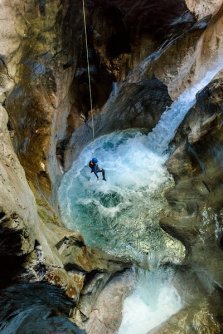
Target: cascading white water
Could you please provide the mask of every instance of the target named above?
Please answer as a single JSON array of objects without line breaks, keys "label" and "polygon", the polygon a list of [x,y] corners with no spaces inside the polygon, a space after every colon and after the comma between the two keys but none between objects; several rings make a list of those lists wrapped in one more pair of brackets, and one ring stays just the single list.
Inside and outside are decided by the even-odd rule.
[{"label": "cascading white water", "polygon": [[169,144],[173,138],[178,128],[185,116],[189,110],[194,104],[196,99],[196,94],[206,86],[223,67],[223,59],[220,59],[209,67],[204,74],[204,76],[193,85],[182,93],[163,114],[158,124],[149,135],[148,138],[147,144],[150,150],[160,155],[167,149]]},{"label": "cascading white water", "polygon": [[181,299],[175,288],[173,287],[171,283],[174,271],[170,269],[166,270],[161,269],[161,268],[151,272],[141,270],[136,274],[137,280],[136,287],[131,296],[127,297],[125,300],[123,308],[123,320],[118,332],[118,334],[144,334],[163,322],[182,307]]},{"label": "cascading white water", "polygon": [[[198,81],[181,95],[163,115],[159,123],[148,136],[139,131],[131,131],[117,132],[99,138],[84,149],[70,171],[65,175],[59,193],[59,201],[64,223],[71,229],[79,230],[84,237],[87,244],[101,248],[113,254],[120,255],[133,259],[141,263],[148,264],[156,268],[160,264],[169,262],[180,263],[184,257],[185,253],[183,245],[178,241],[170,237],[159,228],[158,220],[160,211],[166,208],[164,192],[173,182],[164,165],[168,157],[167,149],[178,127],[189,109],[193,106],[197,92],[208,84],[211,80],[223,67],[223,61],[221,60],[212,65],[211,69],[207,71],[203,78]],[[176,312],[181,306],[181,301],[175,290],[171,285],[171,279],[168,273],[157,271],[157,276],[152,274],[137,282],[135,291],[126,299],[123,314],[123,320],[118,334],[145,334],[150,330]],[[107,182],[96,182],[94,175],[89,175],[88,161],[95,155],[106,170]],[[139,327],[139,319],[131,320],[133,316],[131,310],[133,304],[135,313],[140,308],[141,312],[137,313],[140,318],[140,329],[134,325],[135,321]],[[151,298],[151,285],[159,292]],[[145,291],[149,293],[148,300],[144,301]]]},{"label": "cascading white water", "polygon": [[[148,258],[156,254],[155,264],[171,261],[178,264],[184,257],[184,246],[178,241],[173,239],[160,229],[158,222],[159,212],[166,207],[166,201],[163,194],[165,189],[172,184],[172,180],[167,171],[163,166],[166,156],[159,156],[148,150],[145,144],[147,135],[134,130],[113,133],[99,138],[84,149],[79,158],[74,164],[71,170],[65,175],[59,196],[62,213],[67,226],[80,231],[88,245],[99,247],[109,253],[133,259],[139,262],[148,262]],[[102,165],[106,167],[107,182],[97,182],[95,176],[90,174],[88,162],[92,155],[98,158]]]}]

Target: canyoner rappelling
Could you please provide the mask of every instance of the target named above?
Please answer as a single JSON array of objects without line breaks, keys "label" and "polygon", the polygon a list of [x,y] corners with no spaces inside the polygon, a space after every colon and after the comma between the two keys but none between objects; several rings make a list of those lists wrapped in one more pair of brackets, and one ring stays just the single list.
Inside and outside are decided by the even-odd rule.
[{"label": "canyoner rappelling", "polygon": [[94,173],[97,179],[98,180],[99,180],[98,173],[102,173],[103,180],[106,181],[105,175],[105,171],[104,169],[99,167],[97,163],[98,163],[97,157],[96,159],[95,157],[89,162],[89,166],[91,169],[91,173]]},{"label": "canyoner rappelling", "polygon": [[[95,138],[94,120],[93,113],[93,107],[92,96],[91,79],[90,70],[89,55],[88,42],[87,33],[86,20],[85,5],[85,1],[83,0],[83,13],[84,25],[85,41],[86,53],[87,67],[88,79],[89,93],[90,109],[92,124],[92,135],[93,141]],[[89,166],[91,169],[91,173],[94,173],[97,179],[97,181],[99,180],[98,173],[102,173],[103,180],[106,181],[104,169],[99,167],[97,163],[98,163],[98,160],[95,158],[91,158],[93,159],[89,161]]]}]

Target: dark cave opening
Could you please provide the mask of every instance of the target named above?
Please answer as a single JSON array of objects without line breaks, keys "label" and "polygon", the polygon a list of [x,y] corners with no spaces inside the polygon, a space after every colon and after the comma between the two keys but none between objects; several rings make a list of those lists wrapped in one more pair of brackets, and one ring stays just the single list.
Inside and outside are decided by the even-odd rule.
[{"label": "dark cave opening", "polygon": [[110,59],[117,58],[120,54],[125,53],[130,53],[131,51],[131,49],[128,36],[126,32],[126,31],[123,30],[122,32],[118,32],[114,34],[108,39],[106,47],[107,51],[108,58],[112,58]]},{"label": "dark cave opening", "polygon": [[0,289],[4,288],[11,285],[13,283],[14,279],[16,279],[21,271],[22,271],[22,265],[24,262],[26,258],[26,256],[16,256],[13,255],[9,256],[0,256],[0,261],[2,270],[1,272]]}]

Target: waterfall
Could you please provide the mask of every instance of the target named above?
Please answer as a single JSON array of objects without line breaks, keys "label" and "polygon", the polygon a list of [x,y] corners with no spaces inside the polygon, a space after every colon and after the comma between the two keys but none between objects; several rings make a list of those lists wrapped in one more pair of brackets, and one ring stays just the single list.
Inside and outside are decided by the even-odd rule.
[{"label": "waterfall", "polygon": [[118,334],[144,334],[169,318],[173,314],[177,312],[182,306],[181,298],[171,283],[174,272],[170,269],[167,270],[160,269],[151,272],[139,270],[137,276],[136,287],[132,294],[125,299],[123,310],[123,320],[118,332]]},{"label": "waterfall", "polygon": [[179,126],[187,113],[194,104],[196,100],[196,94],[206,86],[223,67],[223,59],[220,59],[212,64],[201,79],[196,81],[193,85],[182,93],[163,114],[158,124],[148,136],[147,144],[150,150],[159,154],[163,154],[168,147],[169,144],[173,138]]}]

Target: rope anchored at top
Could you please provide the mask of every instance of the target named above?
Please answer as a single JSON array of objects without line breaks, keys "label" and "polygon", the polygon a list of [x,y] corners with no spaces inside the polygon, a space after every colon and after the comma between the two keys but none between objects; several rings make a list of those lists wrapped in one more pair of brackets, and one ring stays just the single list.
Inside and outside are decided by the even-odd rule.
[{"label": "rope anchored at top", "polygon": [[87,30],[86,21],[85,4],[85,0],[83,0],[83,12],[84,26],[85,40],[86,52],[87,66],[88,78],[89,92],[90,108],[92,123],[92,131],[93,141],[95,137],[94,123],[93,112],[92,94],[91,83],[90,67],[89,60],[89,52],[88,45]]}]

